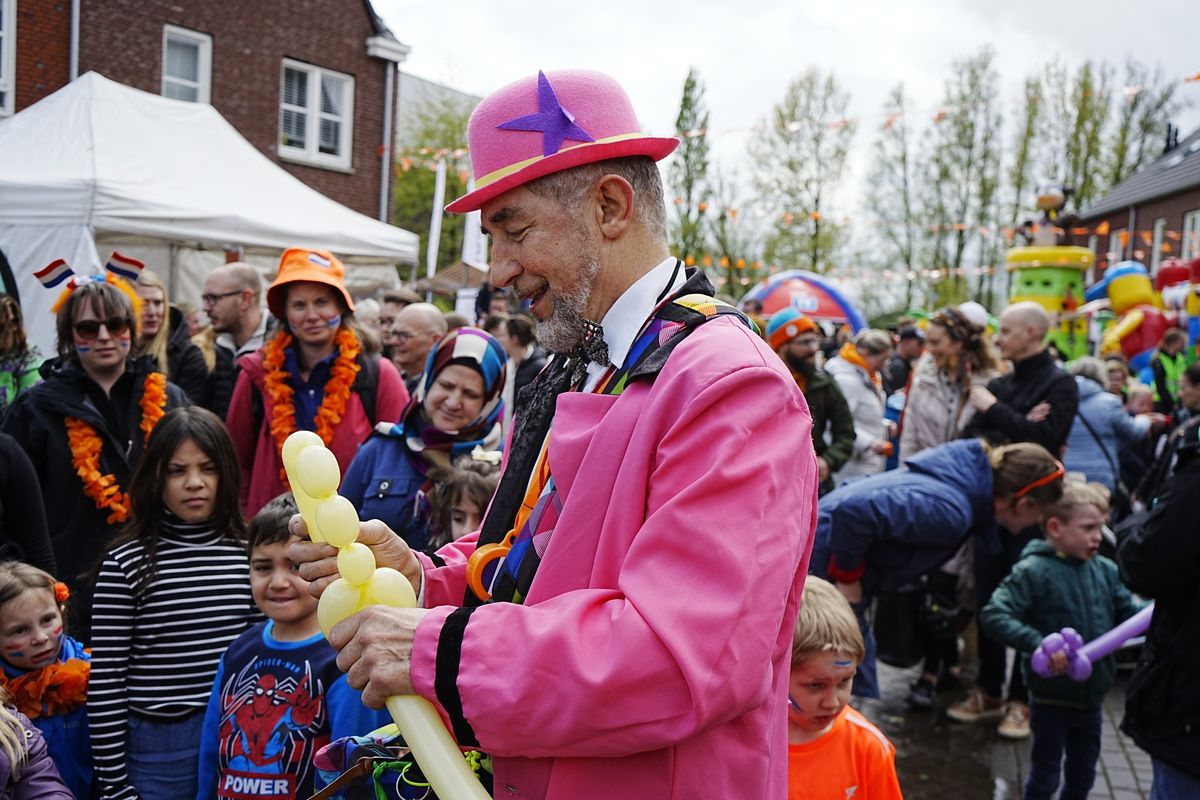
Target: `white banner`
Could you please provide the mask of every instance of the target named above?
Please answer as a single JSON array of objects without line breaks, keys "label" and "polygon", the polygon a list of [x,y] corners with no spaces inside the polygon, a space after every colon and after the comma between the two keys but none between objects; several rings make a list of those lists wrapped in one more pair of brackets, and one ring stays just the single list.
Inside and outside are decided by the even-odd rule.
[{"label": "white banner", "polygon": [[[481,212],[477,210],[468,213],[466,216],[461,260],[469,266],[482,270],[486,270],[488,265],[487,256],[487,241],[482,232],[481,225]],[[468,181],[467,193],[474,192],[475,186],[473,178]]]},{"label": "white banner", "polygon": [[437,163],[436,179],[427,252],[427,277],[432,279],[436,272],[438,252],[445,194],[446,176],[446,163],[444,159],[440,159]]}]

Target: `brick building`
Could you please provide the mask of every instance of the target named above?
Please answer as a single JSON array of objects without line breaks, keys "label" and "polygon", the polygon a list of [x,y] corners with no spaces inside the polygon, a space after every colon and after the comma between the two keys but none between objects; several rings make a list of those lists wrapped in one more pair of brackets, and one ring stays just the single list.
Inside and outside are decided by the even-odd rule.
[{"label": "brick building", "polygon": [[409,52],[380,20],[367,0],[226,0],[216,3],[157,0],[78,0],[78,18],[74,20],[70,0],[0,0],[0,116],[16,113],[65,85],[73,77],[93,70],[121,83],[178,99],[211,103],[255,148],[312,188],[368,216],[390,220],[391,186],[391,139],[394,135],[397,66]]},{"label": "brick building", "polygon": [[1113,188],[1080,214],[1080,222],[1095,232],[1086,239],[1086,245],[1096,253],[1098,273],[1112,263],[1128,259],[1140,261],[1153,273],[1166,258],[1181,258],[1186,261],[1200,255],[1200,128],[1182,141],[1172,145],[1158,158]]}]

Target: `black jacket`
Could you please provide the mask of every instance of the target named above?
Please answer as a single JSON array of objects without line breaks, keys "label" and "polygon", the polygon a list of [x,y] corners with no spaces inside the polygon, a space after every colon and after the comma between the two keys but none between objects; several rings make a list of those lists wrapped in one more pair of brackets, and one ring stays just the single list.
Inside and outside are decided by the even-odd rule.
[{"label": "black jacket", "polygon": [[1117,553],[1123,581],[1134,591],[1157,601],[1145,646],[1126,693],[1126,715],[1121,727],[1144,751],[1185,773],[1200,778],[1200,566],[1200,526],[1197,522],[1195,499],[1200,491],[1200,444],[1193,442],[1181,448],[1176,471],[1142,528],[1124,539]]},{"label": "black jacket", "polygon": [[27,562],[53,575],[58,573],[49,537],[42,494],[34,467],[16,439],[0,433],[0,553],[4,559],[11,558]]},{"label": "black jacket", "polygon": [[197,403],[202,403],[207,394],[206,383],[209,374],[202,352],[191,340],[187,323],[180,311],[172,306],[169,315],[170,333],[167,348],[167,372],[169,380],[183,390],[189,399]]},{"label": "black jacket", "polygon": [[[1014,364],[1013,372],[991,380],[986,386],[998,400],[987,412],[975,414],[964,430],[963,437],[982,437],[994,445],[1022,442],[1039,443],[1058,458],[1067,440],[1078,406],[1078,389],[1072,376],[1056,366],[1048,353],[1044,351]],[[1029,421],[1025,415],[1040,402],[1048,402],[1051,407],[1048,418],[1038,422]]]},{"label": "black jacket", "polygon": [[[124,409],[123,427],[129,434],[116,431],[86,392],[89,379],[74,362],[56,358],[41,365],[43,382],[21,393],[3,420],[3,431],[16,439],[33,463],[42,489],[50,537],[60,577],[70,587],[80,623],[72,627],[72,634],[86,642],[92,591],[84,579],[116,531],[107,522],[107,512],[102,512],[83,492],[81,481],[74,468],[65,423],[66,416],[78,418],[93,427],[102,439],[100,471],[114,476],[122,489],[127,492],[132,474],[142,456],[145,444],[138,429],[141,419],[140,404],[145,378],[152,370],[153,358],[133,358],[119,382],[129,382],[113,389],[113,395],[128,392],[129,400]],[[190,405],[186,397],[177,385],[167,384],[167,409]]]},{"label": "black jacket", "polygon": [[521,361],[516,370],[514,381],[514,398],[518,396],[523,388],[530,383],[545,366],[548,359],[548,354],[540,344],[534,343],[534,350],[528,357]]}]

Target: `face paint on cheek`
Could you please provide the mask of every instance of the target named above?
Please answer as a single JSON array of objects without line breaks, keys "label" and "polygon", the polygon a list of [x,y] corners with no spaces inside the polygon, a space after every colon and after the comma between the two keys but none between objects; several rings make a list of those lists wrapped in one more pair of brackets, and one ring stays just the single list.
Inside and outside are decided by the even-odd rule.
[{"label": "face paint on cheek", "polygon": [[129,350],[131,345],[130,339],[124,339],[120,341],[120,348],[123,350]]},{"label": "face paint on cheek", "polygon": [[844,660],[842,661],[834,661],[834,665],[839,668],[851,666],[853,662],[849,660]]},{"label": "face paint on cheek", "polygon": [[327,326],[331,328],[336,328],[340,326],[341,322],[341,315],[337,315],[326,322]]},{"label": "face paint on cheek", "polygon": [[90,346],[79,344],[75,346],[78,353],[89,353],[91,350]]},{"label": "face paint on cheek", "polygon": [[798,713],[804,713],[803,709],[800,706],[793,697],[789,693],[788,698],[789,706]]},{"label": "face paint on cheek", "polygon": [[18,658],[24,658],[25,656],[23,650],[13,647],[5,646],[5,654],[8,656]]}]

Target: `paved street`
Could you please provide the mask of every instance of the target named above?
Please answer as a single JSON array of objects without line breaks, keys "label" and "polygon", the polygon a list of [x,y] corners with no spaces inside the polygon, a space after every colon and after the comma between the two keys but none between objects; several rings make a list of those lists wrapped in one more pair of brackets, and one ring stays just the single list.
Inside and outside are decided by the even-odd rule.
[{"label": "paved street", "polygon": [[[879,665],[883,699],[864,703],[862,711],[880,726],[896,745],[898,774],[906,800],[949,800],[959,798],[1014,800],[1020,797],[1028,763],[1030,741],[1011,743],[997,737],[994,724],[973,726],[949,722],[944,716],[944,707],[958,698],[958,693],[941,692],[934,712],[914,712],[903,702],[916,672]],[[1123,669],[1107,699],[1101,757],[1092,800],[1144,800],[1148,796],[1151,778],[1150,758],[1117,730],[1124,707],[1124,688],[1130,673]]]}]

